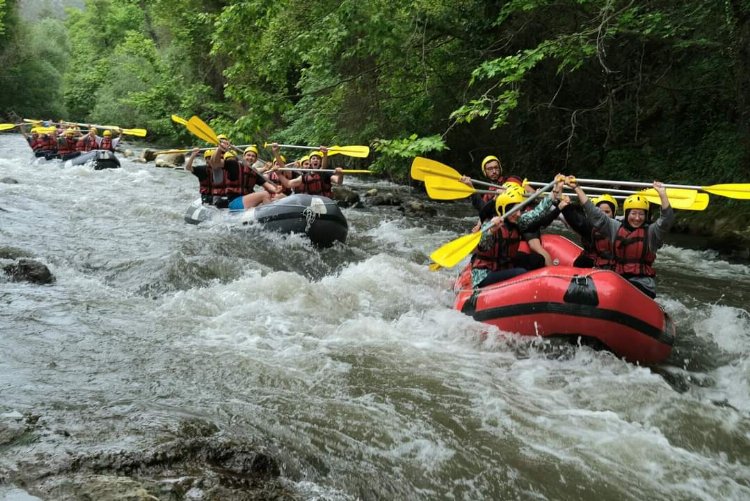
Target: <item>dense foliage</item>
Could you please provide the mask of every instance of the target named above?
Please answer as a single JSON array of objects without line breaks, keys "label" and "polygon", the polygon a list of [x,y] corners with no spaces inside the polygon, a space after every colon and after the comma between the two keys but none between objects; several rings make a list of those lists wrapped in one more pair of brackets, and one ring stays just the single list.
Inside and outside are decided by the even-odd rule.
[{"label": "dense foliage", "polygon": [[642,0],[508,0],[500,3],[483,0],[249,0],[238,2],[219,0],[87,0],[83,11],[68,8],[64,26],[55,18],[21,22],[13,0],[0,0],[0,60],[3,64],[0,113],[112,123],[149,129],[152,139],[170,144],[194,142],[170,117],[198,115],[238,143],[274,141],[302,144],[370,144],[377,149],[374,168],[405,177],[411,157],[421,154],[441,159],[466,173],[477,174],[479,159],[488,154],[500,154],[506,170],[545,180],[558,171],[617,178],[652,179],[695,183],[746,180],[750,173],[750,0]]}]

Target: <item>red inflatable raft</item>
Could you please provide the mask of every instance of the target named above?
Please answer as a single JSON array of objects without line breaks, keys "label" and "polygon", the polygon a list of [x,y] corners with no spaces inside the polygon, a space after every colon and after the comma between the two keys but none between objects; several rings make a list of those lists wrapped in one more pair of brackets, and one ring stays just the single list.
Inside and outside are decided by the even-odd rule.
[{"label": "red inflatable raft", "polygon": [[667,359],[670,355],[675,337],[675,328],[670,318],[658,304],[616,273],[605,270],[572,267],[572,263],[582,249],[561,235],[547,234],[542,236],[543,246],[559,264],[531,271],[511,279],[479,289],[477,293],[471,288],[470,267],[466,267],[456,281],[454,290],[457,294],[455,308],[482,322],[494,325],[504,331],[530,336],[552,337],[556,336],[581,337],[583,341],[593,341],[628,361],[644,364],[657,364]]}]

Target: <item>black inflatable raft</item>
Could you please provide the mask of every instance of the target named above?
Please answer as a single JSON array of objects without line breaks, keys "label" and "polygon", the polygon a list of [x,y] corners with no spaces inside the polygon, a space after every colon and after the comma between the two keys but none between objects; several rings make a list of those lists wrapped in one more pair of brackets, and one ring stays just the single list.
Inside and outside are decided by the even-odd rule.
[{"label": "black inflatable raft", "polygon": [[219,222],[241,225],[259,224],[272,231],[289,234],[294,233],[307,235],[314,245],[327,248],[337,242],[345,242],[348,232],[348,224],[337,203],[326,197],[304,194],[294,194],[280,200],[243,211],[231,211],[203,204],[200,198],[196,200],[187,208],[184,218],[187,223],[196,224],[206,221]]}]

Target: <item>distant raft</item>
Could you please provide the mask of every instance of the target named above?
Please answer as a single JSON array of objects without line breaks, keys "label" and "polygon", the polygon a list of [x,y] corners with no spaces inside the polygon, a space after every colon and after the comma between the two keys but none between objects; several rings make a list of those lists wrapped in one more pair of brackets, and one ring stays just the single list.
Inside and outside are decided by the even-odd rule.
[{"label": "distant raft", "polygon": [[305,234],[317,247],[330,247],[336,242],[345,242],[348,234],[348,223],[336,202],[326,197],[306,194],[294,194],[280,200],[243,211],[231,211],[227,209],[219,209],[210,205],[203,204],[199,197],[187,208],[184,218],[187,223],[198,224],[205,221],[222,222],[239,225],[249,225],[258,224],[271,231],[287,234]]},{"label": "distant raft", "polygon": [[38,152],[34,155],[39,158],[43,158],[48,161],[53,160],[61,160],[64,166],[84,165],[88,164],[93,166],[95,170],[109,169],[114,168],[120,168],[121,164],[114,152],[107,150],[92,150],[87,152],[81,152],[80,154],[62,159],[55,152]]},{"label": "distant raft", "polygon": [[664,362],[670,356],[675,338],[675,326],[670,318],[657,303],[615,272],[601,269],[578,268],[571,265],[582,249],[561,235],[546,234],[542,236],[542,244],[558,264],[527,272],[510,279],[478,289],[472,289],[470,264],[462,271],[454,286],[456,297],[454,307],[479,321],[494,325],[502,330],[527,336],[566,337],[603,347],[629,362],[651,365]]}]

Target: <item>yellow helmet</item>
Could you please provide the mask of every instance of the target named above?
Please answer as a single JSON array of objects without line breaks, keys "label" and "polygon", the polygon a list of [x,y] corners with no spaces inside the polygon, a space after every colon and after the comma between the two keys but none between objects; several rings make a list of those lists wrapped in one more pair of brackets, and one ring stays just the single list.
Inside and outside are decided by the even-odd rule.
[{"label": "yellow helmet", "polygon": [[309,161],[309,157],[310,156],[306,155],[297,160],[299,163],[300,164],[304,163],[305,161]]},{"label": "yellow helmet", "polygon": [[313,151],[309,154],[309,156],[310,158],[314,156],[317,156],[321,158],[322,160],[323,154],[321,151],[317,150]]},{"label": "yellow helmet", "polygon": [[219,134],[217,137],[217,138],[219,141],[224,140],[230,141],[229,140],[227,136],[223,134]]},{"label": "yellow helmet", "polygon": [[225,160],[230,158],[234,158],[237,156],[235,152],[230,150],[225,152],[223,157]]},{"label": "yellow helmet", "polygon": [[67,128],[65,132],[65,136],[71,137],[75,135],[75,129],[71,128]]},{"label": "yellow helmet", "polygon": [[495,200],[496,211],[499,216],[504,217],[507,209],[509,205],[514,205],[524,201],[524,189],[519,186],[514,186],[507,188],[505,192],[498,195]]},{"label": "yellow helmet", "polygon": [[91,127],[90,129],[90,133],[91,132],[96,135],[98,133],[98,129],[95,127]]},{"label": "yellow helmet", "polygon": [[245,154],[249,152],[254,152],[257,156],[259,153],[259,152],[258,148],[254,145],[249,145],[243,152],[243,154]]},{"label": "yellow helmet", "polygon": [[481,163],[482,172],[486,177],[486,166],[489,162],[493,161],[497,161],[500,169],[500,173],[501,172],[503,171],[501,170],[499,158],[493,155],[489,155],[484,158]]},{"label": "yellow helmet", "polygon": [[208,159],[208,158],[212,157],[215,151],[214,149],[209,149],[204,152],[204,159]]},{"label": "yellow helmet", "polygon": [[644,196],[637,194],[633,194],[626,198],[623,208],[624,211],[627,211],[631,209],[641,209],[645,211],[649,210],[650,205],[648,201]]},{"label": "yellow helmet", "polygon": [[112,136],[112,132],[110,130],[106,130],[103,132],[103,136],[108,137]]},{"label": "yellow helmet", "polygon": [[617,201],[614,197],[609,194],[604,194],[592,199],[592,203],[596,206],[598,206],[602,203],[608,203],[612,205],[613,213],[617,213],[619,209],[619,205]]}]

